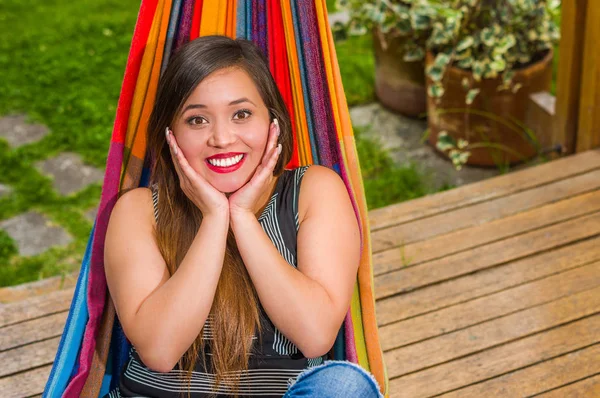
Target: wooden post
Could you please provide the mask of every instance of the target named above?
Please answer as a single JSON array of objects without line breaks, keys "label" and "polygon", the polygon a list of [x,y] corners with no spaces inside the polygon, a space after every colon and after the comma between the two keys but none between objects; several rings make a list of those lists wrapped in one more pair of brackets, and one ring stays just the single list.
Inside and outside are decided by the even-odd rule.
[{"label": "wooden post", "polygon": [[[586,10],[592,9],[597,0],[564,0],[561,7],[561,40],[559,46],[559,61],[556,92],[556,116],[552,142],[563,146],[563,150],[572,154],[576,148],[576,139],[578,132],[578,123],[581,93],[581,78],[584,50],[584,42],[586,30]],[[587,19],[593,25],[600,26],[599,22]]]},{"label": "wooden post", "polygon": [[600,147],[600,21],[600,8],[596,0],[588,0],[585,27],[585,37],[583,45],[580,50],[583,54],[583,59],[580,96],[579,105],[579,117],[576,144],[577,153],[594,148]]}]

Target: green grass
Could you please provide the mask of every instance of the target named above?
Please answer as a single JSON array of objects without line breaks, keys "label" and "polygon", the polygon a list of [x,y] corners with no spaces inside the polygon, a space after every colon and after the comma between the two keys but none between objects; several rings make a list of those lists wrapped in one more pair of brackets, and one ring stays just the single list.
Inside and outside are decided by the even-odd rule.
[{"label": "green grass", "polygon": [[101,0],[26,2],[15,0],[3,0],[0,19],[0,61],[0,115],[15,113],[26,113],[31,121],[47,125],[52,133],[39,142],[10,151],[5,142],[0,142],[0,182],[11,186],[15,192],[0,200],[0,221],[30,210],[42,212],[53,223],[59,224],[74,238],[72,243],[62,248],[54,248],[40,255],[26,258],[15,256],[15,245],[5,232],[0,233],[0,286],[20,283],[71,271],[79,267],[92,225],[82,214],[98,204],[101,189],[99,184],[93,185],[71,196],[61,197],[53,190],[50,179],[40,174],[33,166],[38,161],[65,151],[77,152],[90,164],[104,169],[124,69],[139,5],[139,0]]},{"label": "green grass", "polygon": [[336,41],[336,53],[348,104],[352,106],[368,103],[375,101],[374,77],[375,69],[372,40],[372,36],[370,34],[362,36],[350,36],[345,40]]},{"label": "green grass", "polygon": [[359,157],[367,204],[369,210],[412,199],[428,194],[425,184],[425,176],[418,171],[416,165],[400,166],[395,164],[388,151],[384,150],[378,141],[364,137],[362,130],[355,127],[354,131],[357,150]]}]

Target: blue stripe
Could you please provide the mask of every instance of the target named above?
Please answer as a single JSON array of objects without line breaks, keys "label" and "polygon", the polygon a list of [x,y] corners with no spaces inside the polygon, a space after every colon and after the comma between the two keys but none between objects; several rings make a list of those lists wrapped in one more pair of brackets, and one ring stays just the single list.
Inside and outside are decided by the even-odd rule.
[{"label": "blue stripe", "polygon": [[173,47],[173,43],[175,39],[179,21],[179,13],[180,15],[182,0],[174,0],[172,4],[168,27],[161,68],[161,76],[166,68],[171,54]]},{"label": "blue stripe", "polygon": [[89,238],[73,298],[66,323],[64,328],[50,375],[44,391],[43,397],[60,397],[65,390],[73,369],[75,368],[85,329],[89,316],[87,305],[87,290],[93,238],[95,230],[95,223]]}]

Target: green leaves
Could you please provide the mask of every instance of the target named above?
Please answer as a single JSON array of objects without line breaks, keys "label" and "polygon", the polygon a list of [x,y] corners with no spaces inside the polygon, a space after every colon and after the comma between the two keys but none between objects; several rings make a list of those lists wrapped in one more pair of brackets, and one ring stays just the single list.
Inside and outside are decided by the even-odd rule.
[{"label": "green leaves", "polygon": [[459,138],[458,142],[445,131],[439,132],[436,148],[442,152],[446,152],[453,164],[456,170],[461,170],[462,166],[466,164],[471,154],[467,149],[469,145],[468,141]]},{"label": "green leaves", "polygon": [[[428,51],[436,55],[436,61],[425,71],[434,83],[441,83],[447,68],[451,66],[472,71],[475,82],[503,77],[498,89],[514,89],[505,73],[528,64],[543,52],[551,48],[558,41],[560,33],[553,18],[559,13],[560,0],[506,0],[502,1],[482,0],[375,0],[368,2],[361,0],[344,0],[345,8],[349,10],[353,20],[359,21],[354,30],[363,33],[374,27],[378,27],[385,33],[407,37],[404,54],[404,61],[421,61]],[[443,88],[439,84],[429,89],[430,95],[443,96]]]},{"label": "green leaves", "polygon": [[475,88],[477,89],[472,89],[468,91],[466,98],[466,103],[467,105],[471,105],[478,94],[479,94],[480,90],[481,89]]},{"label": "green leaves", "polygon": [[440,98],[443,96],[444,92],[445,91],[443,86],[439,83],[436,83],[428,86],[428,95],[433,98]]}]

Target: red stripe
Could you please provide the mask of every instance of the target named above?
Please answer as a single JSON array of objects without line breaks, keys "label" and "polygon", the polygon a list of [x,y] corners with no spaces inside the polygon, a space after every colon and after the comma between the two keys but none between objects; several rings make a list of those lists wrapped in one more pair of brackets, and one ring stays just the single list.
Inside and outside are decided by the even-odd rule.
[{"label": "red stripe", "polygon": [[291,159],[286,168],[295,168],[299,166],[298,145],[297,146],[296,117],[294,111],[292,89],[285,38],[283,19],[281,7],[279,0],[269,0],[267,3],[267,9],[268,43],[270,59],[270,68],[287,107],[290,115],[293,134],[293,153]]},{"label": "red stripe", "polygon": [[125,70],[123,82],[117,108],[112,137],[111,142],[124,143],[126,134],[128,121],[135,89],[142,61],[158,0],[145,0],[141,4],[137,22],[135,27],[128,58]]},{"label": "red stripe", "polygon": [[196,0],[194,6],[192,23],[190,33],[190,41],[195,39],[199,36],[200,28],[201,14],[202,12],[203,0]]}]

